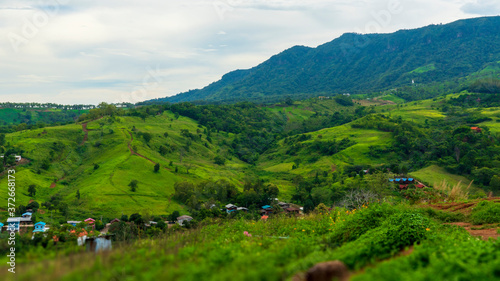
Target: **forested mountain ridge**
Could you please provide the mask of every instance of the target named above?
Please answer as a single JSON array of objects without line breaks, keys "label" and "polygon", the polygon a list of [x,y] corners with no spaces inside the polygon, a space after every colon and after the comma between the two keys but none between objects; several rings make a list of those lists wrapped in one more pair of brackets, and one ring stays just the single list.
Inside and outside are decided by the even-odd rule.
[{"label": "forested mountain ridge", "polygon": [[347,33],[332,41],[314,48],[295,46],[276,55],[259,65],[247,70],[238,70],[225,74],[222,79],[203,88],[152,101],[163,102],[203,101],[210,102],[251,100],[263,101],[288,95],[292,96],[305,94],[320,95],[348,92],[355,93],[384,90],[403,85],[409,85],[414,81],[419,84],[448,81],[467,76],[482,69],[489,63],[500,61],[500,16],[461,20],[445,25],[433,25],[411,30],[402,30],[388,34],[361,34]]}]

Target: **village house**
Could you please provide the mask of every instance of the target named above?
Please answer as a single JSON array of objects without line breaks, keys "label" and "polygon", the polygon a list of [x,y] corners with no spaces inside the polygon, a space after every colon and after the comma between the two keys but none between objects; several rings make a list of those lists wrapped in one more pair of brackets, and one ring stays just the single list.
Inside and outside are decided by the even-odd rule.
[{"label": "village house", "polygon": [[95,229],[95,220],[91,218],[87,218],[89,219],[83,220],[90,226],[92,226],[92,229]]},{"label": "village house", "polygon": [[262,206],[261,212],[260,210],[261,215],[268,215],[272,213],[273,211],[271,206],[269,205],[264,205],[266,206]]},{"label": "village house", "polygon": [[229,213],[234,212],[232,211],[237,211],[237,207],[238,208],[236,205],[230,204],[228,204],[224,207],[226,208],[226,212]]},{"label": "village house", "polygon": [[477,133],[481,133],[482,131],[482,129],[478,127],[471,127],[471,130],[475,131]]},{"label": "village house", "polygon": [[41,232],[45,232],[48,228],[46,228],[46,223],[42,222],[39,222],[35,224],[34,227],[33,233]]},{"label": "village house", "polygon": [[0,234],[2,232],[4,224],[0,222]]},{"label": "village house", "polygon": [[7,231],[13,232],[17,232],[19,231],[20,223],[20,217],[9,217],[7,220]]},{"label": "village house", "polygon": [[289,207],[284,209],[286,213],[298,215],[300,214],[300,209],[295,207]]},{"label": "village house", "polygon": [[181,226],[183,226],[184,222],[188,222],[192,220],[193,218],[189,216],[185,215],[182,216],[178,217],[177,218],[177,223]]},{"label": "village house", "polygon": [[285,209],[290,207],[290,204],[285,202],[278,202],[278,204],[281,208]]},{"label": "village house", "polygon": [[81,221],[67,221],[67,223],[71,225],[76,227],[77,224],[81,223]]}]

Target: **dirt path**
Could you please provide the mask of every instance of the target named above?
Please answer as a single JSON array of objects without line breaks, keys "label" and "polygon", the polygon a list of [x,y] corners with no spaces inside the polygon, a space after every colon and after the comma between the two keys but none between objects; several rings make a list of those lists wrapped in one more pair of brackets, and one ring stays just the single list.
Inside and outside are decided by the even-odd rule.
[{"label": "dirt path", "polygon": [[496,230],[496,224],[492,225],[479,225],[475,226],[470,223],[462,222],[457,222],[453,223],[448,223],[446,224],[459,226],[465,228],[471,235],[475,237],[479,237],[484,240],[488,240],[489,238],[498,239],[500,235]]},{"label": "dirt path", "polygon": [[[129,150],[132,155],[135,155],[147,160],[152,163],[156,165],[157,163],[143,155],[133,150],[132,145],[131,147],[131,142],[134,140],[133,137],[132,133],[129,131],[127,131],[129,134],[131,138],[127,145],[128,145]],[[162,167],[165,168],[163,169],[170,170],[170,169],[166,167]]]},{"label": "dirt path", "polygon": [[84,139],[83,139],[81,144],[79,145],[82,146],[83,146],[88,139],[88,134],[87,123],[82,123],[82,129],[85,135],[84,134]]},{"label": "dirt path", "polygon": [[485,200],[500,203],[500,197],[492,197],[488,198],[475,200],[468,202],[458,202],[440,203],[425,205],[420,206],[423,207],[429,207],[434,209],[439,210],[454,212],[459,212],[463,214],[470,214],[470,213],[475,206],[480,202]]},{"label": "dirt path", "polygon": [[[489,198],[473,200],[468,202],[458,202],[440,203],[427,205],[423,205],[420,207],[429,207],[438,210],[455,213],[461,213],[467,215],[471,213],[473,208],[480,202],[485,200],[493,202],[500,203],[500,197],[491,197]],[[459,226],[462,227],[469,232],[472,236],[476,237],[480,237],[484,240],[488,240],[489,238],[498,239],[500,235],[497,231],[497,224],[491,225],[474,225],[470,223],[466,222],[456,222],[452,223],[446,223],[446,224]]]}]

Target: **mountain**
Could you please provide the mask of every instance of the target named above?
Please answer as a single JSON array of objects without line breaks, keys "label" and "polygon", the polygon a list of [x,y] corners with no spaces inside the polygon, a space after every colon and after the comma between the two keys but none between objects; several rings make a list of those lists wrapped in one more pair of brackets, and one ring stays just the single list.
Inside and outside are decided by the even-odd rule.
[{"label": "mountain", "polygon": [[247,70],[235,70],[224,75],[222,79],[209,85],[202,89],[193,90],[170,97],[154,100],[161,102],[203,101],[208,102],[256,100],[260,101],[287,96],[308,95],[324,95],[347,92],[354,93],[384,90],[403,85],[410,85],[413,81],[420,84],[446,81],[467,76],[482,69],[489,63],[500,61],[500,16],[461,20],[445,25],[433,25],[411,30],[402,30],[389,34],[363,34],[347,33],[332,41],[314,48],[295,46],[276,55],[259,65]]}]

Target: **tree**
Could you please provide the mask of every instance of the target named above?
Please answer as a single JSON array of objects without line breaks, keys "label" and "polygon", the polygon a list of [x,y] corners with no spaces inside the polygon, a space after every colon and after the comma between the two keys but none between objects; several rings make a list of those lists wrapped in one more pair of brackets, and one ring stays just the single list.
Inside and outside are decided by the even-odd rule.
[{"label": "tree", "polygon": [[496,175],[494,175],[491,179],[490,184],[489,182],[490,187],[494,190],[500,190],[500,177]]},{"label": "tree", "polygon": [[131,215],[129,219],[130,222],[134,222],[137,226],[142,226],[144,223],[144,221],[141,215],[137,213],[135,213]]},{"label": "tree", "polygon": [[176,218],[180,216],[180,213],[177,211],[173,211],[171,215],[170,214],[168,218],[170,222],[171,221],[175,221],[178,219]]},{"label": "tree", "polygon": [[306,201],[304,205],[303,209],[305,213],[308,213],[314,210],[314,205],[311,195],[309,195],[309,197]]},{"label": "tree", "polygon": [[79,200],[81,196],[80,195],[79,188],[76,193],[76,198]]},{"label": "tree", "polygon": [[155,163],[154,170],[155,173],[159,172],[160,168],[160,164],[158,162],[156,165]]},{"label": "tree", "polygon": [[162,145],[159,147],[159,153],[162,155],[164,155],[168,153],[169,151],[169,150],[166,146]]},{"label": "tree", "polygon": [[157,223],[157,227],[161,229],[162,230],[164,230],[166,227],[166,225],[164,221],[162,220]]},{"label": "tree", "polygon": [[224,158],[220,156],[216,156],[214,159],[214,163],[218,165],[222,165],[221,166],[225,165],[225,158]]},{"label": "tree", "polygon": [[120,219],[121,221],[126,222],[128,221],[128,216],[124,214],[123,214]]},{"label": "tree", "polygon": [[165,132],[164,135],[165,138],[168,138],[169,135],[168,132]]},{"label": "tree", "polygon": [[152,135],[149,133],[146,132],[142,134],[142,136],[146,143],[150,143],[148,142],[152,139]]},{"label": "tree", "polygon": [[320,203],[315,209],[314,211],[315,213],[319,213],[324,214],[329,213],[329,209],[328,208],[324,203]]},{"label": "tree", "polygon": [[97,170],[100,166],[98,164],[94,164],[94,168],[92,169]]},{"label": "tree", "polygon": [[133,193],[134,192],[135,192],[138,186],[138,181],[136,180],[132,180],[128,185]]},{"label": "tree", "polygon": [[36,213],[40,206],[38,202],[34,201],[30,203],[26,206],[26,209],[32,209],[34,214],[35,213]]},{"label": "tree", "polygon": [[36,185],[33,184],[29,186],[28,191],[30,197],[34,197],[36,193]]}]

